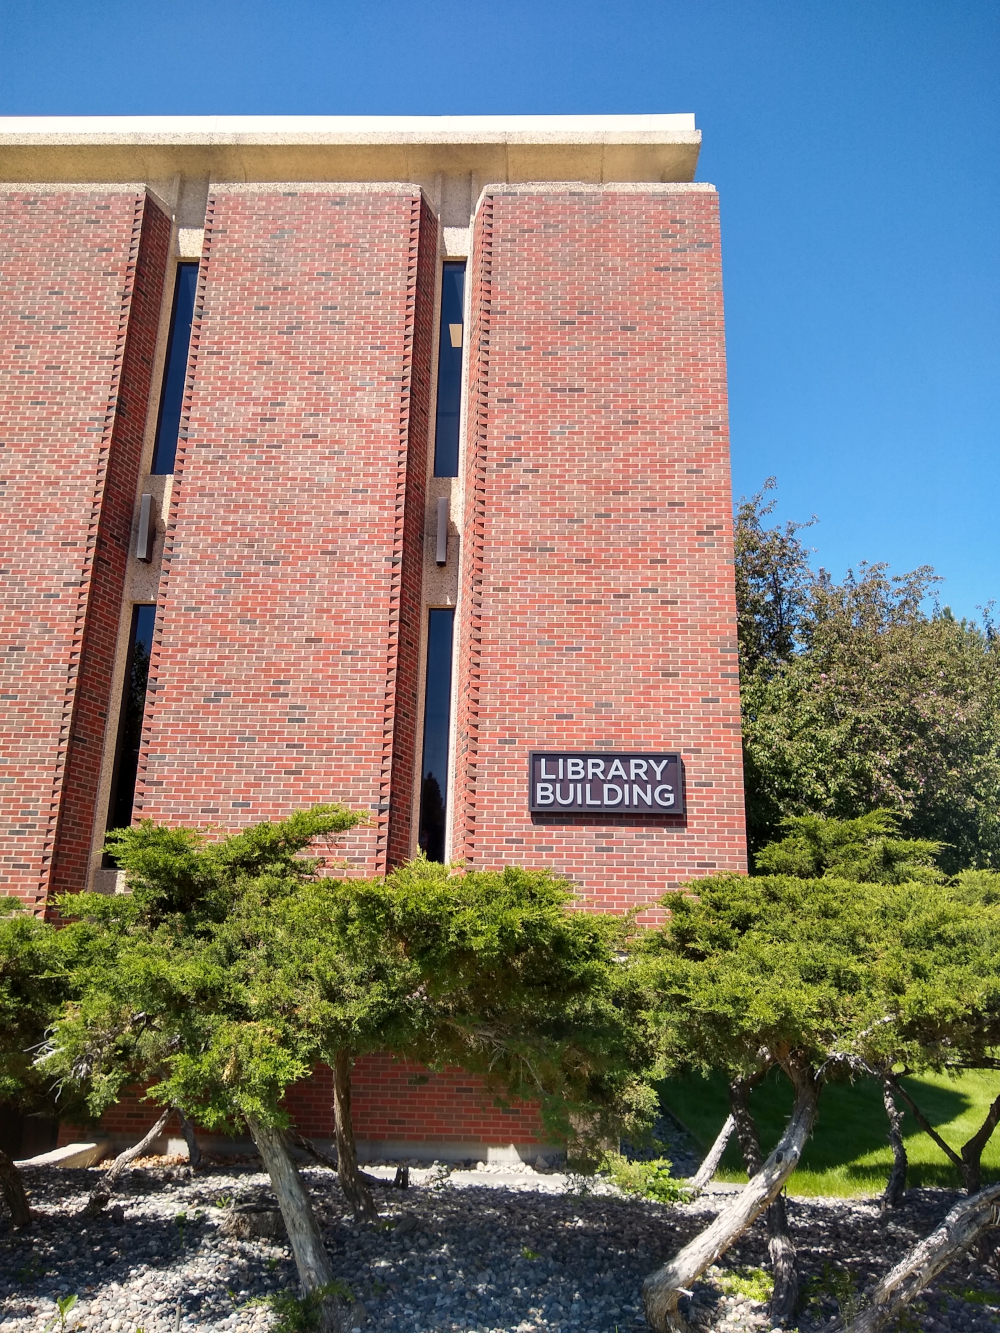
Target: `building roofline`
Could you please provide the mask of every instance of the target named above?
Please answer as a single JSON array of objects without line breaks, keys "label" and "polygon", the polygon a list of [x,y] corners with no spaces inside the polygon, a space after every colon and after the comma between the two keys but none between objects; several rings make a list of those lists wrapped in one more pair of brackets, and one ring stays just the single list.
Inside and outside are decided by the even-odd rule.
[{"label": "building roofline", "polygon": [[324,145],[562,143],[571,144],[676,142],[676,136],[696,133],[693,113],[619,115],[345,116],[50,116],[0,117],[0,145],[75,145],[182,144],[186,145],[241,144],[320,144]]},{"label": "building roofline", "polygon": [[349,181],[412,180],[427,188],[436,176],[472,175],[479,181],[683,182],[693,180],[701,139],[692,114],[549,116],[249,116],[0,117],[0,180],[23,183],[163,181],[177,176],[224,181],[312,180]]}]

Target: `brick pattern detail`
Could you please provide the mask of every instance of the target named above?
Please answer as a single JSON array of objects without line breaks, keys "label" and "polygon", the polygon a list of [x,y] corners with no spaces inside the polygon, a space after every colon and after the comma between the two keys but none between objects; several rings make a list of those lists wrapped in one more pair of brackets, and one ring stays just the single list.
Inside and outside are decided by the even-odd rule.
[{"label": "brick pattern detail", "polygon": [[482,675],[483,595],[485,556],[487,457],[489,413],[490,327],[493,268],[493,196],[483,197],[476,221],[471,266],[471,292],[468,354],[470,358],[465,463],[464,564],[463,575],[468,601],[467,621],[456,623],[460,639],[458,691],[458,725],[456,773],[451,795],[455,811],[453,823],[456,858],[477,866],[477,790],[480,756],[480,718]]},{"label": "brick pattern detail", "polygon": [[[478,1079],[457,1068],[430,1072],[414,1062],[393,1060],[388,1054],[359,1058],[352,1075],[352,1113],[356,1138],[364,1141],[447,1142],[479,1142],[497,1145],[543,1143],[545,1136],[536,1104],[513,1102],[504,1108],[486,1091]],[[326,1066],[320,1066],[310,1079],[293,1087],[285,1102],[299,1130],[307,1136],[332,1137],[334,1132],[332,1074]]]},{"label": "brick pattern detail", "polygon": [[[717,196],[710,191],[581,191],[488,194],[479,209],[474,242],[466,530],[468,608],[464,625],[455,852],[474,866],[550,865],[576,882],[588,904],[613,911],[649,902],[693,876],[745,866],[723,315]],[[527,809],[527,752],[531,749],[680,749],[686,761],[686,817],[533,816]]]},{"label": "brick pattern detail", "polygon": [[392,630],[396,646],[390,646],[388,677],[393,703],[384,720],[384,743],[391,742],[391,770],[387,771],[383,761],[383,781],[389,776],[388,794],[383,788],[382,800],[389,802],[387,865],[391,867],[409,859],[413,842],[413,801],[419,755],[417,728],[423,549],[433,325],[433,304],[437,258],[437,221],[426,202],[421,199],[415,270],[411,238],[408,321],[412,323],[412,350],[409,354],[409,397],[402,408],[397,466],[396,527],[400,574],[396,620]]},{"label": "brick pattern detail", "polygon": [[[395,1061],[387,1054],[359,1058],[352,1075],[352,1112],[356,1138],[363,1141],[446,1142],[476,1142],[496,1145],[545,1143],[546,1137],[536,1104],[513,1101],[504,1108],[483,1087],[479,1080],[457,1068],[430,1072],[413,1062]],[[332,1072],[321,1064],[311,1077],[291,1088],[284,1102],[297,1129],[308,1137],[333,1139],[334,1131]],[[140,1139],[159,1115],[159,1108],[143,1100],[139,1089],[130,1091],[101,1117],[102,1132]],[[60,1130],[60,1143],[76,1141],[85,1131],[65,1123]]]},{"label": "brick pattern detail", "polygon": [[[144,1099],[140,1089],[128,1089],[120,1099],[102,1115],[99,1122],[101,1136],[115,1135],[138,1142],[156,1122],[163,1109],[160,1105]],[[57,1139],[57,1146],[64,1146],[69,1143],[93,1141],[94,1126],[81,1125],[68,1121],[61,1121]],[[181,1137],[179,1118],[174,1114],[167,1122],[163,1133],[169,1137]]]},{"label": "brick pattern detail", "polygon": [[0,890],[40,906],[53,890],[77,891],[85,886],[112,670],[170,229],[164,214],[143,193],[95,192],[9,193],[0,199],[0,247],[5,255],[0,291],[0,451],[5,518],[0,544],[4,589],[0,615],[0,792]]},{"label": "brick pattern detail", "polygon": [[408,828],[389,831],[390,781],[398,785],[400,818],[407,820],[413,779],[419,550],[403,552],[423,519],[431,308],[421,284],[436,251],[436,223],[416,192],[247,192],[219,190],[210,199],[150,675],[136,813],[168,822],[239,827],[323,800],[338,800],[373,812],[373,824],[345,839],[344,854],[355,873],[378,874],[408,841]]}]

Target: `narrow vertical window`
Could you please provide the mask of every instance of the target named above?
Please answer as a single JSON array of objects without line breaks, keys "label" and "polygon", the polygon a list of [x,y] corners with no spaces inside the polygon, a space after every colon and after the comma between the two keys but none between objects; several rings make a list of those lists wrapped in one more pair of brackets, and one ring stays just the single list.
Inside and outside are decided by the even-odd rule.
[{"label": "narrow vertical window", "polygon": [[434,475],[438,477],[458,476],[463,346],[464,293],[466,264],[462,262],[446,262],[443,266],[437,392]]},{"label": "narrow vertical window", "polygon": [[448,783],[448,762],[451,704],[452,652],[454,611],[449,609],[432,609],[429,613],[429,624],[426,672],[421,796],[418,841],[420,847],[430,861],[444,862]]},{"label": "narrow vertical window", "polygon": [[152,468],[153,474],[168,474],[173,472],[181,413],[199,264],[191,262],[177,264],[176,278],[158,420]]},{"label": "narrow vertical window", "polygon": [[121,704],[118,739],[107,825],[108,829],[129,827],[132,818],[142,726],[156,607],[152,605],[136,605],[133,609],[129,648]]}]

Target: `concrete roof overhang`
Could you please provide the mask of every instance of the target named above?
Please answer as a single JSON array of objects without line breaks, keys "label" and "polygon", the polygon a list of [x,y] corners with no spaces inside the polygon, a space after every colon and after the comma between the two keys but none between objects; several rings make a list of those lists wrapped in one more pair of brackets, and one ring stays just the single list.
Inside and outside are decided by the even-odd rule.
[{"label": "concrete roof overhang", "polygon": [[586,182],[690,182],[694,179],[701,139],[691,114],[540,116],[183,116],[95,117],[0,117],[0,180],[21,183],[160,181],[179,176],[222,182],[285,181],[339,182],[394,181],[432,182],[435,176],[473,175],[479,182],[512,183],[576,180]]}]

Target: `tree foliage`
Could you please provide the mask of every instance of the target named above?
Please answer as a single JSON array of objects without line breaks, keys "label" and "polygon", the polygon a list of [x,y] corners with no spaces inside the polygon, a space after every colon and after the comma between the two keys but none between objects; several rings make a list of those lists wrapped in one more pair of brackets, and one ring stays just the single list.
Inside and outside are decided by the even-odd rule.
[{"label": "tree foliage", "polygon": [[574,1122],[580,1138],[585,1115],[592,1147],[625,1124],[634,1131],[654,1107],[644,1077],[651,1055],[644,1026],[637,1021],[640,998],[618,960],[632,931],[630,919],[573,909],[572,886],[546,872],[516,868],[455,874],[439,864],[418,860],[392,873],[386,883],[393,902],[393,928],[420,973],[427,1007],[425,1021],[407,1052],[431,1065],[456,1064],[480,1074],[489,1086],[505,1094],[538,1101],[554,1139],[567,1137]]},{"label": "tree foliage", "polygon": [[[0,1105],[18,1112],[40,1112],[52,1115],[80,1113],[81,1101],[76,1094],[55,1098],[51,1082],[36,1067],[34,1057],[44,1041],[46,1032],[76,991],[79,965],[86,955],[90,936],[86,927],[59,931],[46,922],[29,914],[13,899],[7,899],[5,915],[0,916]],[[0,1189],[16,1226],[29,1226],[32,1219],[22,1179],[12,1160],[0,1150]]]},{"label": "tree foliage", "polygon": [[885,565],[863,563],[839,584],[823,571],[813,573],[799,524],[766,525],[775,505],[766,489],[737,506],[736,563],[748,826],[754,852],[771,840],[789,815],[822,814],[851,819],[883,807],[899,815],[906,834],[943,844],[942,867],[950,873],[967,866],[1000,867],[1000,647],[988,617],[980,624],[955,619],[947,609],[927,608],[938,581],[929,566],[891,577]]},{"label": "tree foliage", "polygon": [[[794,834],[760,853],[763,863],[786,866],[785,872],[749,877],[726,874],[699,880],[672,901],[671,919],[636,943],[647,992],[657,998],[652,1013],[667,1067],[722,1071],[731,1077],[752,1075],[765,1059],[781,1065],[792,1051],[829,1077],[855,1077],[860,1067],[947,1071],[998,1067],[994,1052],[1000,1044],[1000,904],[995,875],[973,871],[945,884],[932,874],[900,881],[901,866],[927,871],[925,842],[879,837],[873,853],[871,832],[894,828],[879,812],[855,821],[793,820]],[[824,849],[835,864],[823,863]],[[817,878],[802,872],[814,867]]]},{"label": "tree foliage", "polygon": [[[786,838],[760,851],[757,865],[778,872],[749,877],[727,874],[696,881],[670,903],[670,920],[637,940],[635,966],[650,999],[649,1020],[660,1036],[665,1070],[721,1071],[730,1083],[732,1109],[751,1176],[743,1206],[733,1205],[645,1283],[646,1310],[654,1328],[682,1333],[679,1295],[758,1213],[773,1205],[810,1129],[821,1087],[826,1081],[876,1075],[906,1097],[898,1077],[904,1072],[998,1067],[993,1053],[1000,1042],[1000,914],[993,875],[977,871],[949,885],[933,867],[934,843],[899,838],[896,818],[880,811],[847,822],[811,817],[790,819]],[[764,1162],[750,1112],[748,1089],[773,1065],[785,1071],[796,1090],[795,1110],[782,1141]],[[971,1191],[979,1188],[981,1153],[1000,1117],[1000,1096],[982,1126],[959,1151],[942,1143]],[[787,1231],[772,1232],[772,1255],[783,1253],[788,1267],[794,1254]]]},{"label": "tree foliage", "polygon": [[132,893],[118,896],[76,895],[64,905],[87,917],[104,942],[88,971],[82,1002],[61,1022],[44,1066],[85,1082],[94,1114],[114,1102],[138,1071],[154,1082],[153,1099],[191,1109],[208,1129],[232,1130],[247,1111],[284,1124],[279,1105],[286,1087],[341,1050],[357,1055],[386,1049],[434,1065],[457,1064],[477,1071],[506,1096],[540,1098],[556,1133],[578,1105],[619,1104],[634,1068],[642,1063],[635,1030],[628,1026],[622,969],[613,960],[628,928],[619,918],[570,910],[572,889],[546,872],[514,869],[457,874],[421,859],[380,880],[345,880],[317,873],[318,865],[300,854],[312,839],[341,829],[345,814],[318,807],[279,823],[259,825],[217,843],[205,842],[193,831],[146,824],[112,835]]},{"label": "tree foliage", "polygon": [[899,838],[899,818],[892,811],[876,810],[852,820],[839,820],[817,815],[791,816],[782,821],[787,831],[785,838],[764,847],[754,859],[758,873],[795,876],[806,879],[830,876],[858,883],[942,882],[946,876],[934,864],[942,849],[937,841]]},{"label": "tree foliage", "polygon": [[421,859],[381,880],[341,879],[304,853],[318,838],[334,838],[362,818],[342,807],[327,805],[209,843],[195,832],[145,823],[111,837],[131,893],[115,896],[77,895],[61,904],[83,917],[99,946],[80,976],[80,996],[55,1026],[40,1065],[48,1075],[86,1089],[91,1110],[98,1114],[138,1080],[155,1103],[178,1107],[209,1129],[233,1133],[248,1125],[271,1175],[307,1293],[329,1284],[333,1276],[286,1142],[285,1092],[323,1061],[334,1068],[339,1174],[359,1217],[376,1215],[357,1170],[349,1121],[351,1062],[366,1051],[390,1051],[434,1066],[458,1065],[481,1074],[495,1094],[539,1100],[554,1137],[569,1132],[574,1111],[585,1115],[592,1155],[607,1129],[653,1108],[642,1074],[646,1057],[627,972],[618,961],[628,924],[616,918],[572,910],[571,886],[542,871],[454,872]]},{"label": "tree foliage", "polygon": [[213,843],[192,830],[145,823],[109,834],[108,842],[125,873],[130,893],[119,895],[82,894],[65,897],[60,906],[88,923],[102,943],[81,977],[81,999],[59,1022],[42,1065],[48,1073],[85,1086],[91,1111],[99,1115],[136,1078],[154,1082],[153,1100],[194,1110],[208,1129],[231,1130],[247,1112],[280,1123],[279,1103],[287,1085],[308,1073],[318,1058],[320,1014],[300,1005],[274,955],[273,938],[281,938],[283,916],[293,911],[295,893],[313,882],[321,863],[301,854],[319,838],[332,839],[362,819],[340,806],[319,806],[277,823],[260,824]]},{"label": "tree foliage", "polygon": [[92,933],[87,927],[57,930],[53,925],[28,913],[12,899],[8,899],[6,915],[0,916],[0,1102],[28,1112],[68,1113],[80,1107],[77,1102],[54,1102],[51,1083],[36,1067],[34,1059],[47,1030],[78,991],[80,970],[94,948]]}]

